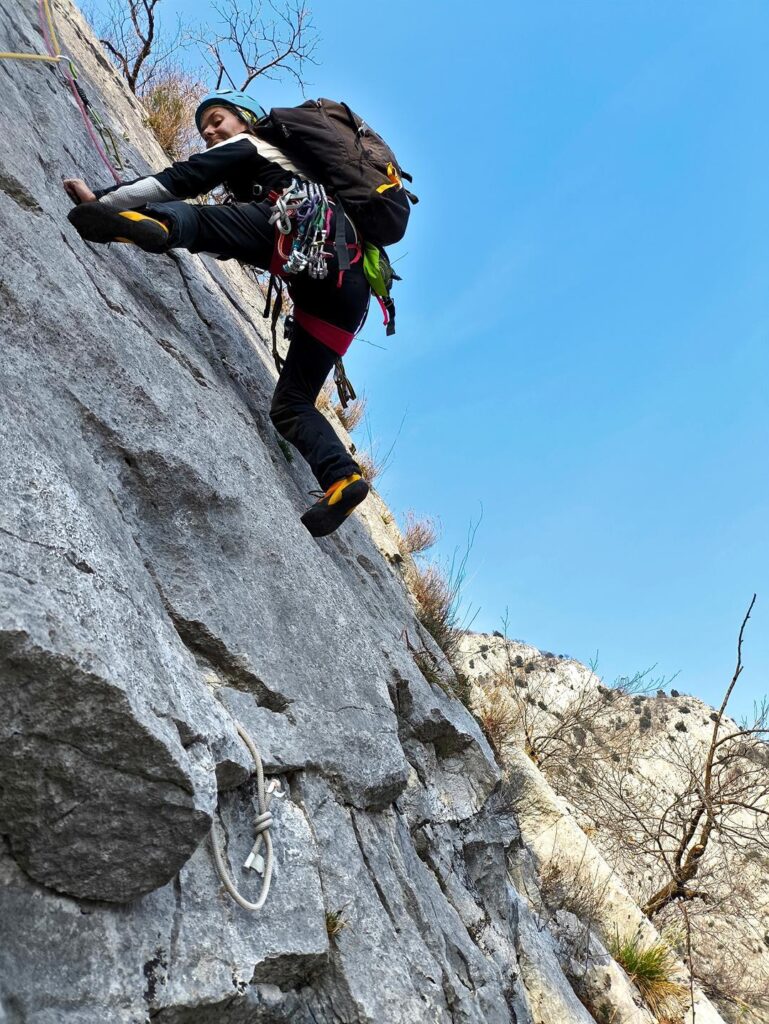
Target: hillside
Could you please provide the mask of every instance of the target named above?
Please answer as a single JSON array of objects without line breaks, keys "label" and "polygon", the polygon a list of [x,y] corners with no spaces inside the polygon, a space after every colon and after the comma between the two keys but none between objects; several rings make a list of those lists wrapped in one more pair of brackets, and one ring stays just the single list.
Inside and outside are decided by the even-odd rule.
[{"label": "hillside", "polygon": [[[666,849],[675,848],[677,817],[692,776],[701,782],[702,768],[713,734],[716,710],[692,696],[645,687],[649,680],[627,681],[608,689],[590,667],[493,634],[464,637],[462,664],[477,687],[476,699],[481,706],[494,680],[501,680],[515,726],[510,755],[530,738],[541,773],[564,800],[573,819],[614,870],[634,902],[643,907],[669,879],[657,842],[658,833],[667,829]],[[685,903],[692,926],[692,954],[696,973],[730,1021],[769,1022],[769,859],[757,840],[765,831],[764,817],[738,806],[723,815],[692,884],[703,896]],[[730,773],[736,773],[740,800],[747,802],[745,785],[759,793],[758,807],[769,807],[765,791],[769,768],[769,749],[765,743],[749,737],[741,741]],[[680,929],[682,921],[679,904],[672,903],[653,918],[658,926]],[[556,838],[545,862],[557,861],[562,843]],[[739,732],[738,723],[726,718],[721,735]],[[528,833],[518,814],[524,836]]]}]

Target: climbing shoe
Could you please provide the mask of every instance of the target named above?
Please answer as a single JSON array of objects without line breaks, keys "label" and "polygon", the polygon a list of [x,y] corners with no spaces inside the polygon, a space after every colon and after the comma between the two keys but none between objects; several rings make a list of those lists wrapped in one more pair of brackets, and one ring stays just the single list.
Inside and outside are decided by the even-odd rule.
[{"label": "climbing shoe", "polygon": [[302,515],[301,520],[311,534],[316,537],[325,536],[335,531],[358,505],[364,500],[369,491],[369,485],[357,472],[349,476],[336,481],[311,508]]},{"label": "climbing shoe", "polygon": [[165,252],[168,246],[169,234],[168,228],[162,221],[134,211],[115,212],[96,201],[80,203],[68,212],[68,219],[82,237],[87,241],[105,243],[114,241],[132,243],[146,251],[156,253]]}]

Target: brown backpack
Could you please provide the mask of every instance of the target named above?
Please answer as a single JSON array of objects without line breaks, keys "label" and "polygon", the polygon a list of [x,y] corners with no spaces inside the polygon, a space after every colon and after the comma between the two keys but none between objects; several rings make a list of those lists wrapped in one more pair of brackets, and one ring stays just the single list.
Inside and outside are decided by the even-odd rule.
[{"label": "brown backpack", "polygon": [[316,182],[322,185],[335,200],[341,204],[366,241],[378,246],[394,244],[404,237],[411,206],[419,200],[403,186],[403,179],[411,182],[411,176],[403,171],[388,144],[345,104],[322,98],[287,108],[273,108],[259,127],[259,134],[277,146],[303,166]]}]

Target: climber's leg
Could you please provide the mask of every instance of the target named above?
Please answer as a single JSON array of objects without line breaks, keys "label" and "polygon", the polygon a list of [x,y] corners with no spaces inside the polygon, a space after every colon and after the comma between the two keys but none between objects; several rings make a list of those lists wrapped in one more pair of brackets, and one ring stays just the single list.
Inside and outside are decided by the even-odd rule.
[{"label": "climber's leg", "polygon": [[275,227],[269,223],[270,207],[265,203],[226,204],[201,206],[182,202],[149,204],[145,209],[148,214],[163,219],[169,226],[168,248],[183,248],[195,253],[208,253],[223,259],[234,258],[262,269],[268,269],[271,263],[275,242]]},{"label": "climber's leg", "polygon": [[[357,505],[365,499],[370,487],[362,478],[360,469],[327,421],[315,408],[315,399],[331,367],[346,351],[365,316],[371,291],[358,258],[340,278],[336,251],[328,263],[328,277],[316,280],[304,274],[288,278],[289,291],[294,303],[294,337],[287,357],[293,361],[290,374],[284,385],[290,402],[287,409],[280,394],[286,368],[281,376],[273,405],[273,422],[287,426],[299,440],[289,437],[306,458],[325,493],[301,518],[308,531],[315,536],[324,536],[336,530]],[[292,380],[305,380],[304,394],[311,402],[310,408],[294,406],[295,419],[291,418]],[[353,258],[357,252],[355,232],[347,221],[348,236]],[[313,364],[320,369],[314,374]]]},{"label": "climber's leg", "polygon": [[329,422],[315,406],[316,399],[338,356],[334,351],[307,333],[303,328],[295,325],[287,356],[276,387],[270,411],[270,417],[278,432],[296,448],[308,463],[320,486],[324,491],[337,481],[361,471]]},{"label": "climber's leg", "polygon": [[137,211],[116,212],[98,201],[77,204],[68,214],[69,220],[86,240],[97,242],[129,241],[150,252],[163,252],[173,248],[183,248],[195,253],[206,252],[223,259],[234,258],[264,269],[268,268],[272,258],[275,236],[274,227],[269,224],[269,205],[256,203],[200,206],[180,201],[148,205]]}]

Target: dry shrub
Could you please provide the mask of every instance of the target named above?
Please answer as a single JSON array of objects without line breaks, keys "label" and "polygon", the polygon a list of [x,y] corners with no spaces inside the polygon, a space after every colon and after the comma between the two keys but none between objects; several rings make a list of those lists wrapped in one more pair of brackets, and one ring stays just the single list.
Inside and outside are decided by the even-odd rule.
[{"label": "dry shrub", "polygon": [[468,559],[481,518],[470,524],[465,550],[461,555],[456,550],[446,571],[435,562],[423,568],[412,562],[406,576],[407,583],[417,603],[417,617],[433,638],[448,660],[457,678],[455,693],[467,707],[470,697],[470,684],[461,667],[459,655],[459,641],[472,623],[474,617],[469,609],[462,615],[461,608],[461,596],[466,577]]},{"label": "dry shrub", "polygon": [[315,404],[317,409],[321,411],[327,411],[331,409],[331,401],[334,389],[334,385],[333,381],[329,379],[324,384],[317,397]]},{"label": "dry shrub", "polygon": [[360,469],[362,477],[370,484],[379,476],[382,470],[382,466],[377,462],[371,453],[363,452],[359,452],[355,457]]},{"label": "dry shrub", "polygon": [[202,84],[181,70],[170,70],[154,78],[140,97],[146,112],[146,120],[164,151],[174,160],[186,158],[199,142],[199,137],[195,126],[194,113],[205,90]]},{"label": "dry shrub", "polygon": [[413,555],[423,553],[436,543],[438,535],[437,529],[433,520],[426,517],[417,519],[413,511],[407,512],[405,527],[402,534],[401,553]]},{"label": "dry shrub", "polygon": [[348,432],[352,432],[361,422],[365,413],[367,400],[364,395],[351,401],[345,409],[340,402],[334,403],[334,410],[342,423]]},{"label": "dry shrub", "polygon": [[493,680],[476,687],[473,694],[473,711],[495,753],[501,757],[506,746],[514,737],[518,716],[517,708],[506,686]]},{"label": "dry shrub", "polygon": [[577,864],[562,860],[556,856],[546,864],[542,871],[539,884],[541,894],[544,902],[550,907],[563,909],[573,914],[584,923],[590,925],[600,920],[606,903],[607,895],[607,883],[601,883],[585,863],[584,858]]},{"label": "dry shrub", "polygon": [[326,911],[325,916],[326,929],[329,939],[334,939],[343,929],[349,925],[349,922],[345,915],[346,905],[336,911]]},{"label": "dry shrub", "polygon": [[412,652],[412,656],[415,663],[422,674],[429,683],[443,687],[443,682],[438,662],[434,655],[424,647],[420,650]]},{"label": "dry shrub", "polygon": [[423,569],[415,567],[409,577],[410,585],[418,606],[418,618],[453,665],[454,657],[457,652],[460,631],[458,627],[457,614],[458,591],[456,586],[438,565],[432,564]]}]

